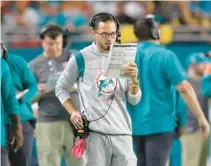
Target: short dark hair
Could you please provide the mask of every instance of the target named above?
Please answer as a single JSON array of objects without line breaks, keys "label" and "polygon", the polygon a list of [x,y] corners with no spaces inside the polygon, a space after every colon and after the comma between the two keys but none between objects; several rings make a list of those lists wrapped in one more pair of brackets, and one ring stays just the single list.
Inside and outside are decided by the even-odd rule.
[{"label": "short dark hair", "polygon": [[117,28],[117,23],[115,18],[111,14],[103,13],[104,14],[100,14],[93,17],[90,22],[90,25],[94,30],[98,28],[99,23],[102,22],[113,21],[116,25]]},{"label": "short dark hair", "polygon": [[52,24],[49,24],[45,26],[41,29],[40,36],[41,40],[42,39],[46,38],[44,37],[47,36],[52,39],[56,39],[59,35],[63,35],[64,33],[64,29],[60,26],[56,24],[50,23]]},{"label": "short dark hair", "polygon": [[48,31],[44,34],[44,37],[46,37],[46,36],[54,40],[59,36],[64,34],[60,31],[58,30],[50,30]]},{"label": "short dark hair", "polygon": [[150,19],[146,19],[144,18],[142,19],[137,20],[134,24],[134,33],[135,35],[140,41],[145,40],[150,40],[154,39],[152,35],[152,29],[156,27],[152,27],[156,25],[153,24],[155,24],[151,18],[151,22],[150,23]]}]

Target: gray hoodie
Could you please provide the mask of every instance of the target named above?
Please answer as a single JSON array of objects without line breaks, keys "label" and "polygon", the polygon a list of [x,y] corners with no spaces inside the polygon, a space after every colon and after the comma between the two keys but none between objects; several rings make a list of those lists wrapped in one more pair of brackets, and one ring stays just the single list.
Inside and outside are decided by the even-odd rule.
[{"label": "gray hoodie", "polygon": [[[126,109],[126,100],[127,100],[134,105],[138,103],[141,97],[141,92],[139,91],[136,95],[132,95],[129,91],[131,81],[125,77],[121,77],[118,79],[106,79],[104,75],[108,54],[100,52],[94,43],[93,44],[85,48],[80,51],[83,57],[85,63],[84,70],[83,79],[79,79],[79,73],[77,64],[76,60],[74,56],[70,59],[65,69],[60,77],[58,81],[55,89],[56,95],[59,99],[62,104],[70,97],[68,89],[72,87],[75,82],[78,82],[79,94],[81,107],[80,111],[84,113],[89,121],[95,120],[99,118],[101,119],[90,123],[89,128],[94,131],[99,132],[106,134],[126,134],[131,135],[131,120],[129,115]],[[113,94],[115,96],[113,100],[112,99]]]}]

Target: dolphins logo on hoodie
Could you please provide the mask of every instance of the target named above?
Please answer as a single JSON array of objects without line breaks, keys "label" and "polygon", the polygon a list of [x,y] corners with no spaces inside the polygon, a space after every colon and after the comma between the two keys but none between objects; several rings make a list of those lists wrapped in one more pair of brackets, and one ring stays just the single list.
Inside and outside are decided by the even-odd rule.
[{"label": "dolphins logo on hoodie", "polygon": [[98,89],[98,96],[106,95],[110,95],[114,93],[116,88],[116,80],[111,78],[107,79],[108,78],[104,77],[103,73],[101,73],[97,76],[96,81],[96,85]]}]

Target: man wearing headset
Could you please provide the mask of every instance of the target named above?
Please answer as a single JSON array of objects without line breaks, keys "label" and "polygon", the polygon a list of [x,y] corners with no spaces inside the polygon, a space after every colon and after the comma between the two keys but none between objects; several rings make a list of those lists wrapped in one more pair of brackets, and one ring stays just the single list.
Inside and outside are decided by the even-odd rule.
[{"label": "man wearing headset", "polygon": [[[39,90],[39,94],[37,98],[38,102],[38,115],[36,129],[37,146],[38,156],[38,161],[40,166],[61,166],[62,157],[67,155],[70,148],[73,144],[73,134],[71,126],[69,122],[70,116],[64,109],[55,95],[54,88],[57,78],[60,73],[64,68],[66,63],[69,59],[69,53],[64,51],[63,48],[67,45],[68,39],[68,32],[58,25],[56,24],[49,24],[41,30],[40,37],[42,44],[44,52],[30,63],[30,66],[37,80]],[[68,155],[67,160],[66,158],[67,165],[82,166],[83,164],[83,160],[73,158],[72,155]],[[75,105],[79,106],[77,97],[77,93],[71,95]]]},{"label": "man wearing headset", "polygon": [[[81,105],[81,112],[85,114],[86,118],[89,122],[89,128],[90,132],[87,140],[86,157],[86,166],[108,166],[106,165],[115,166],[136,166],[137,161],[132,148],[131,125],[130,117],[126,109],[126,101],[134,105],[139,102],[141,96],[141,92],[138,85],[137,76],[137,69],[135,64],[133,63],[127,65],[122,68],[122,73],[124,76],[117,79],[113,78],[106,78],[105,74],[105,68],[111,45],[115,43],[116,40],[119,40],[119,24],[117,19],[109,13],[98,13],[90,20],[90,25],[93,29],[93,36],[95,40],[91,45],[74,54],[74,55],[69,61],[65,69],[59,79],[56,86],[56,95],[65,108],[71,116],[71,120],[76,129],[83,127],[83,122],[80,111],[73,107],[68,91],[68,90],[76,81],[78,84],[78,88]],[[102,82],[107,86],[100,87]]]},{"label": "man wearing headset", "polygon": [[[22,125],[20,120],[19,113],[19,109],[17,100],[15,96],[15,92],[13,86],[12,79],[10,73],[9,68],[7,64],[3,58],[4,57],[6,56],[7,52],[6,48],[4,47],[2,41],[1,44],[1,95],[0,99],[1,105],[1,126],[1,165],[4,166],[8,166],[8,144],[10,144],[15,152],[19,150],[22,147],[23,143]],[[7,141],[6,136],[6,131],[5,127],[4,116],[6,114],[8,114],[12,122],[13,126],[13,140],[10,142]]]},{"label": "man wearing headset", "polygon": [[175,118],[175,110],[174,91],[175,87],[197,118],[204,135],[208,136],[210,132],[210,127],[197,100],[196,95],[191,85],[186,80],[186,75],[181,66],[175,54],[171,51],[161,46],[159,40],[160,34],[158,25],[155,23],[153,18],[147,17],[138,20],[134,25],[134,32],[139,41],[136,59],[137,66],[139,71],[138,77],[141,83],[141,92],[144,94],[139,104],[135,106],[128,105],[128,109],[131,115],[132,121],[134,147],[138,160],[138,166],[165,166],[175,135],[174,133],[176,124]]}]

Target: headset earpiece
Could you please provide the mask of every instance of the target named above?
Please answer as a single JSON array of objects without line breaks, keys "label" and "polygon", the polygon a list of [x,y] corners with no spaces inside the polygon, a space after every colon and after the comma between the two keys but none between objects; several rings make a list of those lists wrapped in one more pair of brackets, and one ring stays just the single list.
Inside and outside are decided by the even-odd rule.
[{"label": "headset earpiece", "polygon": [[8,53],[8,51],[4,44],[2,43],[4,42],[1,42],[2,56],[2,58],[6,58]]},{"label": "headset earpiece", "polygon": [[155,40],[158,40],[160,38],[159,33],[158,25],[156,25],[156,23],[153,18],[144,18],[144,19],[148,25],[150,29],[150,33],[151,37]]}]

